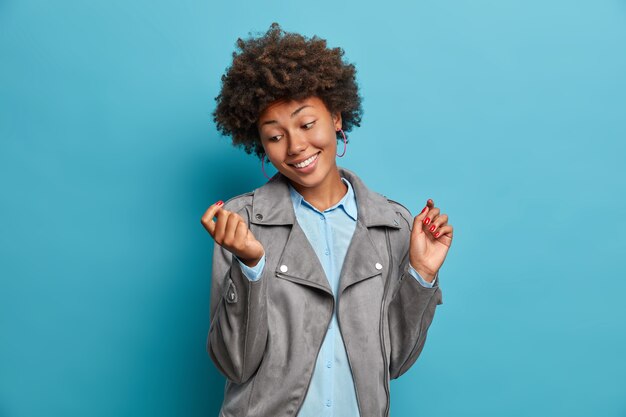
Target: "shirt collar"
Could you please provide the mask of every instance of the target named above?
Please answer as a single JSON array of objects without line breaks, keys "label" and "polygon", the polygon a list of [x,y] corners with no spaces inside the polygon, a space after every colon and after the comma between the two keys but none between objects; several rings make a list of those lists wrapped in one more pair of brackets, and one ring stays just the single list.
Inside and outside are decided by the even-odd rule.
[{"label": "shirt collar", "polygon": [[[355,221],[357,220],[357,204],[353,188],[350,182],[345,178],[341,176],[341,180],[347,185],[348,189],[346,193],[339,202],[324,211],[327,212],[339,207],[343,209],[347,215]],[[306,201],[302,195],[289,183],[290,194],[294,210],[294,212],[297,212],[301,205],[304,203],[313,210],[320,212],[319,210]]]},{"label": "shirt collar", "polygon": [[[259,225],[293,225],[296,220],[294,210],[289,195],[288,178],[278,171],[269,181],[262,186],[246,194],[252,196],[252,202],[250,222]],[[346,178],[352,185],[358,208],[358,219],[365,227],[384,226],[400,229],[397,211],[385,196],[369,189],[359,176],[351,170],[338,166],[340,177]]]}]

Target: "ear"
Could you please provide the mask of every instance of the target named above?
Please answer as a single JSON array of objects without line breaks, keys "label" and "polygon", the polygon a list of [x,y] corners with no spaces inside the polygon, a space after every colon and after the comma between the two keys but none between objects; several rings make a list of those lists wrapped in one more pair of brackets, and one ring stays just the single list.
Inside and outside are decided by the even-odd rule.
[{"label": "ear", "polygon": [[341,112],[337,112],[332,116],[333,122],[335,129],[335,131],[337,131],[342,128],[342,121]]}]

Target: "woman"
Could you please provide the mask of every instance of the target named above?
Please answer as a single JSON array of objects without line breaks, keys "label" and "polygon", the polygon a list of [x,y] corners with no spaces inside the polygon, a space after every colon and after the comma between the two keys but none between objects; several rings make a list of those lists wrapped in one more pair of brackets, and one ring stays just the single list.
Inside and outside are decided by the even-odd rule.
[{"label": "woman", "polygon": [[[414,218],[405,207],[369,189],[354,172],[336,165],[336,158],[347,152],[346,132],[359,125],[362,113],[354,66],[343,62],[341,48],[328,49],[324,40],[283,32],[275,22],[264,36],[237,42],[240,50],[224,77],[214,116],[219,130],[250,153],[254,151],[263,161],[266,156],[279,171],[266,184],[253,191],[210,206],[200,220],[214,240],[210,320],[207,349],[216,366],[227,378],[221,416],[303,417],[329,415],[340,417],[389,416],[389,380],[401,376],[415,361],[421,352],[437,305],[443,304],[437,275],[451,245],[453,228],[430,198],[421,213]],[[342,140],[343,152],[337,155],[338,139]]]}]

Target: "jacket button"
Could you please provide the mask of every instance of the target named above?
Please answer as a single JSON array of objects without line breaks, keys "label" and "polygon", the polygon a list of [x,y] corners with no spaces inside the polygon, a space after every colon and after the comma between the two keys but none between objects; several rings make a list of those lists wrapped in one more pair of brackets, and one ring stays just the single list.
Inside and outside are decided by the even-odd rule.
[{"label": "jacket button", "polygon": [[257,220],[261,220],[263,219],[263,215],[259,213],[258,212],[255,216],[255,217]]},{"label": "jacket button", "polygon": [[237,301],[237,296],[235,288],[232,282],[229,285],[226,295],[226,301],[229,303],[236,303]]},{"label": "jacket button", "polygon": [[377,270],[381,270],[383,267],[380,263],[376,263],[375,266]]},{"label": "jacket button", "polygon": [[280,271],[284,273],[288,271],[288,267],[285,265],[281,265],[280,267]]}]

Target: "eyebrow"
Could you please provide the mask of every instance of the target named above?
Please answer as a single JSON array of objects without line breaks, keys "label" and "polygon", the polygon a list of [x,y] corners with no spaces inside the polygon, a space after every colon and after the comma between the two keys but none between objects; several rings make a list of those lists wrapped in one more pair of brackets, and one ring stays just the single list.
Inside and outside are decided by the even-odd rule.
[{"label": "eyebrow", "polygon": [[[305,104],[294,111],[290,116],[292,118],[296,115],[302,110],[307,107],[314,107],[308,104]],[[277,123],[277,121],[275,120],[269,120],[262,123],[261,126],[263,126],[267,124]]]}]

